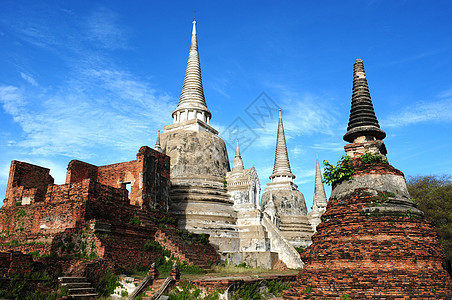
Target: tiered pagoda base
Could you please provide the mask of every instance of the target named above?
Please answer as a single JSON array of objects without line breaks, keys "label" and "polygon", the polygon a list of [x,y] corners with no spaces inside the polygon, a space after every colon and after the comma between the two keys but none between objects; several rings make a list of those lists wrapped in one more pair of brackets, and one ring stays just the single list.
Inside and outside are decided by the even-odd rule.
[{"label": "tiered pagoda base", "polygon": [[384,163],[356,166],[357,172],[353,180],[343,182],[334,187],[327,209],[322,218],[323,222],[317,226],[317,232],[312,238],[313,244],[302,253],[302,259],[305,263],[305,267],[299,274],[296,282],[291,289],[284,292],[284,299],[452,299],[452,280],[442,266],[444,256],[436,230],[432,224],[424,219],[417,209],[408,205],[408,194],[403,186],[391,184],[403,177],[403,173]]}]

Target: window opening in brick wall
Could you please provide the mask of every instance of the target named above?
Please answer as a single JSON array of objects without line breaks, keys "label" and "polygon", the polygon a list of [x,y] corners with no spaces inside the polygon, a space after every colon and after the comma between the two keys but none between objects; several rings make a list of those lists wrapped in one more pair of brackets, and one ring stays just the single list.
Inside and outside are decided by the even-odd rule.
[{"label": "window opening in brick wall", "polygon": [[131,190],[131,182],[123,182],[122,185],[123,188],[127,189],[128,193],[128,197],[130,200]]}]

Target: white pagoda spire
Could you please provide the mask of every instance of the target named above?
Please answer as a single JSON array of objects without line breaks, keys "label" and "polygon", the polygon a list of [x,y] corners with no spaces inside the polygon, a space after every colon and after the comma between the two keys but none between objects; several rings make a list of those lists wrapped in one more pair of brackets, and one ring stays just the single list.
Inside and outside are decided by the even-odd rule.
[{"label": "white pagoda spire", "polygon": [[281,113],[281,110],[279,110],[279,118],[277,138],[274,167],[272,175],[269,177],[272,182],[277,181],[289,181],[293,182],[295,175],[291,171],[288,155],[286,144],[285,136]]},{"label": "white pagoda spire", "polygon": [[314,207],[322,209],[325,209],[327,205],[327,200],[322,180],[322,177],[320,168],[319,163],[318,157],[317,155],[316,167],[315,188],[314,194],[313,205],[312,209],[314,209]]},{"label": "white pagoda spire", "polygon": [[241,157],[238,140],[237,138],[236,151],[236,153],[233,162],[233,166],[232,171],[240,171],[244,170],[244,166],[243,161]]},{"label": "white pagoda spire", "polygon": [[158,130],[158,133],[156,141],[154,148],[156,151],[163,152],[160,144],[160,130]]},{"label": "white pagoda spire", "polygon": [[196,21],[193,21],[193,25],[191,43],[183,87],[178,105],[174,112],[172,113],[173,123],[179,123],[185,121],[198,119],[208,124],[211,118],[211,114],[207,107],[203,91],[201,72],[197,42]]}]

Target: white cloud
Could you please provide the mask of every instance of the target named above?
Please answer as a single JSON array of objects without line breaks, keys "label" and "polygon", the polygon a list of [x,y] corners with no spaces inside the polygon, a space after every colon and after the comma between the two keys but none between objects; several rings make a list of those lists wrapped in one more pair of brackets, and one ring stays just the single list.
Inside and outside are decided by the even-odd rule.
[{"label": "white cloud", "polygon": [[452,98],[451,98],[428,102],[423,101],[419,101],[399,112],[388,117],[381,122],[382,127],[399,127],[422,122],[426,122],[430,121],[437,122],[452,122]]},{"label": "white cloud", "polygon": [[[17,141],[17,146],[21,147],[32,154],[41,155],[64,155],[72,157],[85,158],[90,157],[90,151],[96,151],[95,147],[100,147],[104,145],[121,150],[135,151],[151,137],[155,136],[157,129],[170,122],[171,108],[174,107],[170,97],[165,94],[159,94],[149,87],[147,83],[136,79],[131,74],[116,70],[91,70],[84,71],[77,80],[73,80],[56,92],[44,94],[35,100],[33,90],[25,91],[13,86],[0,86],[0,100],[6,112],[12,115],[14,119],[22,128],[25,133],[24,139]],[[33,105],[25,100],[33,97]],[[156,132],[149,132],[149,128],[154,128]]]},{"label": "white cloud", "polygon": [[343,142],[326,142],[324,143],[318,143],[308,146],[311,148],[320,150],[335,151],[343,151],[345,143]]},{"label": "white cloud", "polygon": [[102,47],[111,50],[128,48],[127,47],[126,31],[124,26],[118,23],[119,19],[118,15],[114,12],[106,8],[99,8],[91,13],[86,20],[86,36],[89,41],[96,43]]},{"label": "white cloud", "polygon": [[448,98],[452,97],[452,88],[451,88],[447,90],[445,90],[441,92],[436,96],[439,98]]},{"label": "white cloud", "polygon": [[34,78],[30,75],[28,75],[22,72],[20,72],[21,77],[29,83],[34,86],[38,86],[38,84]]}]

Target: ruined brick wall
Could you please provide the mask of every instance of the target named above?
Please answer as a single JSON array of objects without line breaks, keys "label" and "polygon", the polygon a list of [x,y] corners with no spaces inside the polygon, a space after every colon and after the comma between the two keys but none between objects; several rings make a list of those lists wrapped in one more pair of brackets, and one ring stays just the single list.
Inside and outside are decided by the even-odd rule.
[{"label": "ruined brick wall", "polygon": [[27,163],[13,160],[11,164],[5,199],[4,202],[4,206],[12,206],[18,203],[27,204],[35,202],[44,201],[46,190],[49,185],[53,185],[54,181],[53,177],[49,175],[50,170],[46,168],[41,167]]},{"label": "ruined brick wall", "polygon": [[102,166],[98,166],[98,171],[97,182],[113,187],[118,188],[122,188],[126,191],[126,183],[130,185],[130,195],[128,195],[131,204],[134,205],[137,203],[141,203],[141,198],[140,175],[142,167],[140,165],[136,160],[132,161]]},{"label": "ruined brick wall", "polygon": [[170,157],[160,152],[154,150],[146,146],[142,146],[137,154],[137,160],[143,167],[143,185],[142,196],[143,206],[149,208],[158,209],[162,211],[167,211],[169,203],[170,175]]},{"label": "ruined brick wall", "polygon": [[126,189],[126,185],[130,191],[128,197],[132,205],[136,205],[143,208],[151,208],[165,211],[168,209],[170,178],[170,164],[169,157],[146,146],[142,146],[137,154],[137,160],[107,165],[98,167],[90,164],[75,160],[71,161],[68,168],[66,183],[82,182],[81,181],[88,178],[108,186]]},{"label": "ruined brick wall", "polygon": [[81,182],[82,181],[89,178],[95,181],[97,181],[97,177],[98,167],[94,165],[84,162],[77,160],[72,160],[68,165],[66,177],[66,184],[73,183]]}]

